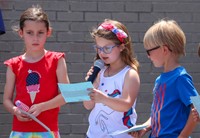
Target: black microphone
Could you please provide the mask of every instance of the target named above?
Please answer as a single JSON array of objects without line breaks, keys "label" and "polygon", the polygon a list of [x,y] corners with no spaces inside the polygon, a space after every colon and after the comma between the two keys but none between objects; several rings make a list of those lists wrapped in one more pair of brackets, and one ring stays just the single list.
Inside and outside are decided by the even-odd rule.
[{"label": "black microphone", "polygon": [[91,81],[93,83],[97,76],[99,72],[104,66],[104,62],[101,60],[99,59],[94,62],[93,72],[89,77],[87,80],[87,81]]}]

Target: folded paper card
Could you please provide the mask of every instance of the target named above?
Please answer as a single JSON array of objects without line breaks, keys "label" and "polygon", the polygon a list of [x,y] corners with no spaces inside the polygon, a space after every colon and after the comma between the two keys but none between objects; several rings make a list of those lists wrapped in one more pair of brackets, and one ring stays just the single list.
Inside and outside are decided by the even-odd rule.
[{"label": "folded paper card", "polygon": [[93,88],[93,86],[91,82],[81,82],[79,83],[74,83],[70,84],[58,83],[58,86],[61,93],[64,98],[65,102],[77,102],[86,101],[90,100],[90,98],[88,94],[91,92],[86,89],[90,88]]},{"label": "folded paper card", "polygon": [[135,131],[138,131],[143,129],[147,127],[147,125],[136,125],[128,129],[124,130],[119,130],[109,134],[113,136],[115,135],[124,134],[122,133],[127,133]]},{"label": "folded paper card", "polygon": [[43,123],[33,115],[19,108],[19,109],[22,113],[26,115],[35,121],[42,126],[49,132],[51,132],[51,130]]},{"label": "folded paper card", "polygon": [[199,95],[197,96],[191,96],[190,98],[194,106],[197,110],[200,115],[200,96]]}]

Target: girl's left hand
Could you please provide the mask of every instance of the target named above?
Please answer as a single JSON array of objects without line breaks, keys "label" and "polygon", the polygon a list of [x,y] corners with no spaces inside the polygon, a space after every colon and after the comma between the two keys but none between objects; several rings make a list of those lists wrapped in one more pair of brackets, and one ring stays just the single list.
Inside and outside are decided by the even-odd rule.
[{"label": "girl's left hand", "polygon": [[106,98],[108,98],[108,96],[104,94],[99,90],[92,88],[94,89],[89,89],[87,90],[91,91],[89,95],[91,100],[92,100],[97,103],[103,103]]},{"label": "girl's left hand", "polygon": [[36,117],[43,111],[42,108],[43,110],[42,105],[42,103],[38,104],[35,104],[31,106],[28,112],[35,116]]}]

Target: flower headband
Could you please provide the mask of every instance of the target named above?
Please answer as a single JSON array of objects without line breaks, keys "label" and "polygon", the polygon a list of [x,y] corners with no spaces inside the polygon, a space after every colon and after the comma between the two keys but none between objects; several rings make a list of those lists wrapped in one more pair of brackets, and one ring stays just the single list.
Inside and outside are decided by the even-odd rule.
[{"label": "flower headband", "polygon": [[115,26],[109,23],[102,23],[98,28],[98,30],[104,29],[105,30],[112,31],[117,37],[119,41],[123,43],[124,42],[124,38],[127,38],[128,36],[123,30],[119,29]]}]

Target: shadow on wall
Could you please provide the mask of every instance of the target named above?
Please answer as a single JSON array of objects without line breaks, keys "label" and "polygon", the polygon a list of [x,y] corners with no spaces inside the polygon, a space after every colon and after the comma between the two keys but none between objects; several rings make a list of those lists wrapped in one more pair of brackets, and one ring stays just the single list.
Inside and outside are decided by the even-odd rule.
[{"label": "shadow on wall", "polygon": [[0,35],[4,34],[5,33],[5,29],[2,15],[1,10],[0,8]]}]

